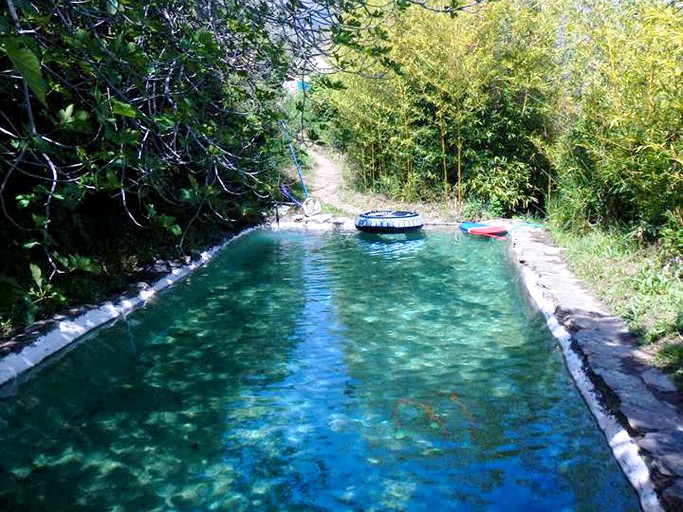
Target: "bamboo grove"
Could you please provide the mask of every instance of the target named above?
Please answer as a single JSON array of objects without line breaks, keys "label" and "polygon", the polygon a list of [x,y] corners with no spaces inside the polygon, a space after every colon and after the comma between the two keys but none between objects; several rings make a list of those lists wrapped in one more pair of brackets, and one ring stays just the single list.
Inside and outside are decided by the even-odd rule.
[{"label": "bamboo grove", "polygon": [[397,14],[386,27],[391,45],[388,55],[396,69],[378,65],[361,74],[341,74],[320,79],[313,92],[312,111],[328,125],[328,137],[348,155],[356,168],[356,184],[406,199],[451,199],[479,203],[496,214],[527,212],[551,215],[565,226],[579,230],[598,225],[616,225],[636,230],[650,241],[659,240],[669,255],[683,253],[683,13],[676,6],[656,1],[561,0],[555,1],[510,0],[487,3],[452,19],[423,10],[410,10]]}]

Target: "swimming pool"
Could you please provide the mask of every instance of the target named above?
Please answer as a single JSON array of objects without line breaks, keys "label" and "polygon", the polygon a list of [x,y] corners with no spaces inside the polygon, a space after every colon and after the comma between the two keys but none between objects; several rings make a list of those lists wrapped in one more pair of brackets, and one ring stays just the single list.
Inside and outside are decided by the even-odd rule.
[{"label": "swimming pool", "polygon": [[231,243],[214,261],[111,328],[99,330],[0,403],[0,504],[22,510],[467,510],[639,510],[636,494],[625,480],[602,435],[564,368],[562,357],[541,318],[527,306],[500,242],[467,238],[454,232],[430,231],[416,237],[258,230]]}]

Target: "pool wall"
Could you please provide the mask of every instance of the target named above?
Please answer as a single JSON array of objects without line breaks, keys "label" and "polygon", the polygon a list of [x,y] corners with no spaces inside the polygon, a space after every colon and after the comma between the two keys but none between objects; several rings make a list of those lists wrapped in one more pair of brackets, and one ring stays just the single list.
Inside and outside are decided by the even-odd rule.
[{"label": "pool wall", "polygon": [[664,510],[683,511],[683,420],[679,408],[680,395],[671,380],[652,366],[650,358],[637,347],[635,338],[631,335],[623,321],[614,316],[587,291],[568,269],[561,256],[561,250],[552,246],[541,230],[519,229],[511,232],[510,255],[519,270],[520,276],[532,302],[545,317],[548,327],[561,346],[567,366],[580,392],[604,433],[617,461],[640,497],[641,505],[646,512]]}]

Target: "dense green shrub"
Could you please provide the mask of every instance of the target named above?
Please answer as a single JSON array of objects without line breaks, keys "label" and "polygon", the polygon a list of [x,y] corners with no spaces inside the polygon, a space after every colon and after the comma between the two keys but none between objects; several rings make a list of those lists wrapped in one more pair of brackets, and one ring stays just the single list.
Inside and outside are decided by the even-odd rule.
[{"label": "dense green shrub", "polygon": [[191,249],[197,237],[206,239],[258,219],[279,167],[278,155],[285,155],[277,128],[278,109],[276,103],[287,66],[281,42],[271,36],[265,20],[239,2],[193,2],[170,0],[85,2],[10,0],[0,15],[0,162],[0,313],[4,326],[32,320],[35,313],[49,313],[68,300],[92,300],[125,282],[125,277],[156,256]]},{"label": "dense green shrub", "polygon": [[683,204],[683,125],[683,13],[660,2],[614,2],[593,0],[589,8],[577,9],[574,1],[565,4],[572,16],[563,16],[563,97],[556,114],[560,135],[555,146],[548,152],[558,173],[554,213],[567,227],[580,228],[598,225],[624,225],[651,240],[664,236],[664,247],[674,250],[677,242],[670,237],[680,235],[680,209],[676,220],[675,210]]}]

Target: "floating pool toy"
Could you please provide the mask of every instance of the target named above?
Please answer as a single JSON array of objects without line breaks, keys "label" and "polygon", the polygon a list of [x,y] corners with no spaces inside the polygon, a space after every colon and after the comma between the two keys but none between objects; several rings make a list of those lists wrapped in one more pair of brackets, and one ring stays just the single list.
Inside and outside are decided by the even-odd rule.
[{"label": "floating pool toy", "polygon": [[475,235],[494,236],[502,236],[506,234],[507,230],[505,226],[497,225],[490,225],[492,226],[476,227],[470,228],[468,232]]},{"label": "floating pool toy", "polygon": [[459,224],[459,228],[462,232],[467,233],[468,233],[470,228],[483,227],[487,225],[483,223],[473,222],[463,222]]},{"label": "floating pool toy", "polygon": [[459,226],[460,230],[465,233],[475,235],[493,238],[502,239],[505,234],[507,234],[508,230],[506,226],[498,224],[499,225],[482,223],[463,222]]},{"label": "floating pool toy", "polygon": [[422,217],[417,212],[386,210],[373,210],[359,214],[355,222],[356,229],[366,232],[375,233],[404,233],[418,230],[422,228],[424,224]]}]

